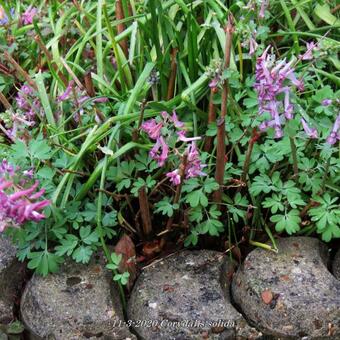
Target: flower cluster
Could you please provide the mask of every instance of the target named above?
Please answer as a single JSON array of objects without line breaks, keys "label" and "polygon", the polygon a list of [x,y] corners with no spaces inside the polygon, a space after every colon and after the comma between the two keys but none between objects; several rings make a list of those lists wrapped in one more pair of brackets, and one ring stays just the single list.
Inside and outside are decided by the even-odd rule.
[{"label": "flower cluster", "polygon": [[[259,114],[261,115],[266,112],[270,112],[271,119],[263,122],[260,126],[260,130],[264,130],[270,127],[275,128],[275,137],[280,139],[283,135],[282,128],[282,124],[285,119],[293,119],[293,106],[290,101],[291,86],[289,86],[284,82],[287,80],[301,91],[304,89],[303,82],[295,77],[293,66],[292,68],[293,61],[287,63],[286,60],[278,61],[275,60],[275,56],[268,53],[270,46],[269,46],[257,60],[256,67],[256,80],[254,87],[258,95],[259,109]],[[283,94],[285,99],[281,100],[278,97]]]},{"label": "flower cluster", "polygon": [[[76,85],[74,80],[71,80],[68,84],[65,90],[57,99],[58,102],[63,102],[68,100],[72,98],[73,99],[72,104],[76,107],[83,105],[86,101],[90,99],[85,90],[81,89],[78,85]],[[108,97],[99,97],[101,98],[96,98],[92,100],[92,102],[97,103],[103,103],[108,101]],[[84,113],[82,108],[79,110],[79,114],[75,116],[75,120],[78,122],[80,120],[80,116]],[[96,119],[99,123],[100,122],[100,118],[96,115]]]},{"label": "flower cluster", "polygon": [[207,74],[211,79],[210,84],[209,82],[209,87],[215,91],[216,92],[218,87],[222,82],[222,76],[223,64],[221,60],[213,60],[212,64],[207,69]]},{"label": "flower cluster", "polygon": [[16,172],[20,169],[16,169],[5,160],[4,159],[0,165],[0,232],[2,232],[9,227],[19,227],[23,224],[29,221],[39,221],[45,217],[40,211],[51,203],[47,200],[39,200],[45,192],[45,189],[37,190],[40,182],[36,181],[33,185],[30,185],[28,180],[20,180],[20,185],[16,183],[16,178],[21,175]]},{"label": "flower cluster", "polygon": [[329,135],[326,140],[328,144],[333,145],[339,140],[340,140],[340,115],[339,113],[336,119],[332,129]]},{"label": "flower cluster", "polygon": [[250,11],[255,11],[256,8],[259,3],[260,7],[260,10],[258,14],[259,18],[263,19],[265,16],[265,11],[266,11],[269,4],[269,0],[250,0],[244,8]]},{"label": "flower cluster", "polygon": [[30,5],[22,15],[21,18],[22,23],[25,25],[32,24],[33,22],[34,17],[36,16],[38,12],[37,8],[33,7]]},{"label": "flower cluster", "polygon": [[305,60],[312,60],[314,58],[313,53],[313,51],[316,51],[320,49],[320,47],[314,42],[307,42],[306,45],[306,52],[298,57],[300,58],[298,59]]},{"label": "flower cluster", "polygon": [[15,111],[8,111],[4,114],[3,119],[7,128],[8,128],[9,138],[14,139],[19,137],[28,127],[33,127],[36,123],[36,118],[43,115],[43,110],[37,93],[31,87],[27,85],[23,85],[18,91],[16,98],[17,110]]},{"label": "flower cluster", "polygon": [[[0,8],[0,26],[3,26],[8,24],[9,20],[8,16],[5,11],[3,7],[1,5]],[[13,7],[10,11],[10,16],[13,17],[14,15],[14,9]]]},{"label": "flower cluster", "polygon": [[[187,157],[187,162],[184,174],[185,178],[195,177],[205,175],[202,171],[205,165],[201,164],[197,147],[195,142],[201,138],[199,137],[186,137],[186,131],[184,128],[184,123],[179,120],[175,112],[174,111],[171,117],[167,112],[162,112],[158,119],[150,119],[142,124],[141,129],[147,133],[151,139],[156,141],[149,154],[152,159],[156,160],[159,166],[164,166],[170,152],[168,140],[175,134],[177,135],[177,140],[186,143],[190,143],[186,148],[184,152]],[[174,185],[179,185],[181,181],[179,168],[177,169],[166,174],[166,175]],[[177,149],[173,150],[178,154],[179,153]]]}]

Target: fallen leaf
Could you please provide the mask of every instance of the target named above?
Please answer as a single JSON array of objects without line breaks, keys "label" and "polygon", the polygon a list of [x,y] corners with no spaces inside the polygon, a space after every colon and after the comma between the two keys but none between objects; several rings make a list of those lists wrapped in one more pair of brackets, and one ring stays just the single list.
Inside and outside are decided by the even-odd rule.
[{"label": "fallen leaf", "polygon": [[265,290],[261,293],[261,297],[264,303],[266,304],[270,304],[273,299],[273,293],[269,290]]},{"label": "fallen leaf", "polygon": [[127,271],[130,273],[129,281],[127,285],[128,290],[130,290],[137,276],[136,260],[136,256],[135,245],[131,239],[128,235],[124,234],[119,241],[115,247],[115,252],[122,255],[122,260],[119,266],[119,272],[123,273]]}]

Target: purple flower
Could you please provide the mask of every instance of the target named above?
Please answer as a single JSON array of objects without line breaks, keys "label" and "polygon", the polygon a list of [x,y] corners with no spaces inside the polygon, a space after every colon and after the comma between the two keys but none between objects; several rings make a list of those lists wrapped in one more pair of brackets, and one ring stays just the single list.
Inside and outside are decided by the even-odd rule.
[{"label": "purple flower", "polygon": [[201,165],[201,161],[199,157],[199,152],[198,150],[195,142],[192,142],[188,147],[187,151],[188,155],[188,163],[185,171],[186,177],[186,178],[190,178],[199,176],[203,176],[207,175],[201,170],[206,166],[202,164]]},{"label": "purple flower", "polygon": [[[270,120],[261,124],[259,128],[263,130],[269,127],[275,128],[275,138],[280,138],[283,136],[282,125],[285,119],[293,119],[293,106],[290,100],[291,87],[289,82],[296,86],[299,90],[303,90],[303,82],[297,79],[292,68],[292,61],[288,63],[284,60],[279,61],[275,61],[275,56],[268,54],[269,46],[257,60],[256,67],[256,80],[254,87],[257,93],[259,105],[259,114],[261,115],[266,112],[269,112],[271,116]],[[284,93],[284,100],[277,98]]]},{"label": "purple flower", "polygon": [[326,106],[326,107],[332,104],[332,100],[330,99],[324,99],[321,104],[324,106]]},{"label": "purple flower", "polygon": [[109,99],[106,97],[98,97],[100,98],[96,98],[92,101],[94,102],[99,103],[104,103],[108,102]]},{"label": "purple flower", "polygon": [[169,150],[168,146],[165,142],[163,137],[161,135],[156,141],[155,145],[153,147],[150,151],[150,157],[155,160],[156,160],[159,166],[163,166],[164,165],[167,158],[168,158],[168,154]]},{"label": "purple flower", "polygon": [[177,185],[176,186],[180,184],[181,180],[181,178],[179,174],[179,170],[177,169],[175,170],[167,173],[166,176],[169,177],[170,181],[173,185]]},{"label": "purple flower", "polygon": [[147,133],[151,139],[157,139],[159,138],[161,134],[161,130],[163,126],[162,122],[157,123],[156,119],[150,119],[142,124],[141,129]]},{"label": "purple flower", "polygon": [[74,80],[71,80],[68,84],[65,90],[57,99],[60,103],[61,102],[67,100],[70,96],[72,90],[74,86]]},{"label": "purple flower", "polygon": [[259,18],[264,18],[265,16],[265,12],[269,4],[269,0],[261,0],[261,6],[259,14]]},{"label": "purple flower", "polygon": [[16,98],[17,108],[20,109],[15,112],[11,112],[11,121],[6,124],[9,130],[10,138],[16,138],[19,132],[21,132],[27,128],[36,125],[36,116],[42,116],[43,112],[39,97],[35,91],[31,87],[27,85],[23,85],[18,91]]},{"label": "purple flower", "polygon": [[255,53],[257,48],[258,48],[258,45],[256,41],[252,36],[249,40],[249,55],[251,55],[251,56]]},{"label": "purple flower", "polygon": [[[186,179],[200,176],[206,176],[206,175],[202,170],[205,166],[205,165],[201,163],[201,161],[199,157],[199,152],[195,143],[196,142],[192,142],[187,148],[185,152],[186,152],[187,156],[187,164],[185,170],[185,177]],[[170,181],[173,185],[179,185],[181,182],[181,178],[179,173],[179,169],[177,169],[167,173],[166,176],[169,177]]]},{"label": "purple flower", "polygon": [[308,137],[312,139],[316,139],[318,138],[318,134],[316,129],[314,128],[310,128],[307,123],[303,118],[301,118],[301,122],[304,130]]},{"label": "purple flower", "polygon": [[201,138],[200,136],[194,137],[187,137],[185,136],[186,132],[187,131],[182,130],[177,132],[178,137],[178,141],[189,142],[200,140]]},{"label": "purple flower", "polygon": [[[38,190],[39,182],[37,181],[31,186],[24,188],[20,188],[14,184],[14,175],[21,176],[18,174],[13,174],[14,167],[10,167],[6,161],[2,161],[2,170],[0,173],[0,232],[2,232],[9,227],[17,227],[17,228],[26,222],[31,221],[39,221],[45,217],[40,211],[51,203],[47,200],[38,200],[41,198],[45,191],[44,189]],[[9,173],[11,178],[8,181],[5,177],[6,173]]]},{"label": "purple flower", "polygon": [[332,129],[331,132],[327,138],[326,142],[331,145],[334,145],[338,139],[339,141],[340,139],[340,135],[339,131],[340,127],[340,115],[339,113],[336,119]]},{"label": "purple flower", "polygon": [[30,5],[23,14],[22,13],[21,19],[24,25],[32,24],[33,22],[34,17],[38,12],[37,8],[33,7]]},{"label": "purple flower", "polygon": [[319,50],[319,48],[317,44],[313,42],[307,42],[306,45],[306,51],[303,55],[299,55],[299,59],[304,60],[312,60],[313,58],[313,51],[315,51]]},{"label": "purple flower", "polygon": [[180,128],[180,129],[184,127],[184,123],[178,119],[177,115],[175,111],[173,111],[173,113],[171,117],[171,120],[176,128]]},{"label": "purple flower", "polygon": [[15,172],[14,166],[10,165],[6,159],[3,159],[1,163],[0,164],[0,178],[5,176],[8,177],[12,178],[14,176]]},{"label": "purple flower", "polygon": [[[8,24],[9,20],[9,19],[3,7],[1,5],[0,8],[0,26],[4,26],[4,25]],[[14,17],[14,12],[15,14],[14,8],[11,8],[10,11],[10,16],[13,17]]]},{"label": "purple flower", "polygon": [[217,77],[213,78],[209,84],[209,87],[213,89],[216,89],[217,88],[220,81],[220,77],[219,76],[215,76]]}]

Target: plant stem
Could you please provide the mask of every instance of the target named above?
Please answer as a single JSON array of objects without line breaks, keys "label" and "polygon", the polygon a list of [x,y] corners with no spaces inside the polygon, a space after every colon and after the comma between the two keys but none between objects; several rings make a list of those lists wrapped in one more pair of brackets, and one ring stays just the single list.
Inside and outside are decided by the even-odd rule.
[{"label": "plant stem", "polygon": [[[181,179],[180,180],[180,184],[177,186],[175,196],[173,202],[173,204],[177,204],[179,201],[181,195],[181,191],[187,165],[188,159],[188,155],[186,154],[184,154],[182,158],[182,160],[181,164],[179,168],[179,174]],[[168,221],[166,227],[167,230],[170,230],[172,227],[173,220],[173,216],[171,216]]]},{"label": "plant stem", "polygon": [[[115,5],[116,17],[117,21],[124,20],[125,18],[121,0],[116,0],[116,7]],[[119,42],[125,56],[127,57],[128,55],[128,45],[126,37]],[[125,26],[124,23],[121,23],[117,24],[117,30],[118,34],[120,34],[125,30]]]},{"label": "plant stem", "polygon": [[[102,208],[103,190],[105,189],[106,173],[108,165],[108,157],[106,154],[104,158],[104,163],[101,176],[100,183],[100,191],[98,192],[97,215],[97,227],[99,231],[99,235],[101,243],[105,256],[107,259],[108,263],[112,263],[110,252],[105,242],[103,229],[102,226]],[[124,290],[122,285],[119,281],[118,284],[123,310],[126,311],[126,303]],[[115,134],[115,129],[109,138],[108,147],[111,148],[113,143]],[[118,273],[117,271],[114,271],[114,275]]]},{"label": "plant stem", "polygon": [[[215,91],[216,90],[212,89],[210,91],[209,105],[208,116],[208,125],[212,123],[216,122],[216,114],[215,107],[213,102]],[[205,140],[204,151],[209,152],[211,151],[213,141],[213,137],[209,136],[207,136]]]},{"label": "plant stem", "polygon": [[167,100],[169,100],[173,98],[174,94],[175,83],[176,81],[177,63],[176,61],[177,49],[175,48],[172,49],[171,58],[171,70],[170,75],[168,88],[167,95]]},{"label": "plant stem", "polygon": [[34,81],[24,69],[17,63],[7,51],[3,51],[5,52],[3,54],[6,60],[14,67],[18,74],[20,74],[34,90],[36,90],[38,89],[36,84]]},{"label": "plant stem", "polygon": [[249,240],[249,244],[250,244],[254,246],[262,248],[266,250],[272,251],[276,253],[278,253],[278,250],[271,247],[271,246],[260,242]]},{"label": "plant stem", "polygon": [[293,168],[295,181],[298,181],[298,164],[297,155],[297,151],[295,143],[294,137],[289,137],[293,161]]},{"label": "plant stem", "polygon": [[253,151],[253,147],[256,141],[259,137],[258,133],[257,133],[256,129],[254,129],[248,145],[248,148],[246,154],[241,177],[241,182],[246,183],[247,177],[249,170],[250,163],[252,151]]},{"label": "plant stem", "polygon": [[148,197],[147,195],[145,186],[142,186],[139,190],[138,195],[142,221],[143,229],[143,236],[147,237],[151,235],[152,229],[152,225],[151,221],[149,205],[148,201]]},{"label": "plant stem", "polygon": [[[226,162],[225,155],[225,139],[226,135],[225,130],[225,118],[227,114],[228,87],[228,80],[225,80],[223,86],[221,108],[221,115],[217,123],[217,143],[216,160],[216,164],[215,181],[219,184],[219,188],[214,194],[214,199],[216,203],[221,203],[222,197],[222,188],[224,176],[225,162]],[[234,29],[233,24],[233,20],[231,14],[229,14],[226,29],[225,54],[225,61],[224,65],[225,69],[228,69],[230,65],[231,48],[232,42],[232,37]]]}]

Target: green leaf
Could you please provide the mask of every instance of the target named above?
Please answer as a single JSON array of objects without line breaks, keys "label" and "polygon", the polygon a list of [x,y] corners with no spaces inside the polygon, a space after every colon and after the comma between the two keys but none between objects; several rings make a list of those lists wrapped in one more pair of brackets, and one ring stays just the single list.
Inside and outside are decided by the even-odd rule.
[{"label": "green leaf", "polygon": [[116,226],[117,224],[117,212],[116,210],[112,210],[110,213],[106,213],[103,218],[102,222],[103,226],[109,227],[110,226]]},{"label": "green leaf", "polygon": [[94,243],[98,242],[99,237],[96,231],[91,232],[92,230],[91,226],[86,226],[88,227],[81,227],[79,231],[80,236],[82,240],[85,244],[90,245]]},{"label": "green leaf", "polygon": [[284,211],[284,206],[281,202],[282,198],[282,195],[280,194],[273,194],[272,197],[267,197],[264,202],[262,202],[263,207],[267,208],[271,208],[271,213],[277,213],[277,211]]},{"label": "green leaf", "polygon": [[261,192],[268,193],[273,190],[275,190],[275,188],[272,184],[272,182],[270,178],[266,175],[255,176],[253,183],[251,185],[250,189],[250,193],[255,196],[259,195]]},{"label": "green leaf", "polygon": [[83,246],[83,245],[79,247],[73,252],[72,257],[77,263],[81,263],[85,264],[89,262],[93,251],[90,246]]},{"label": "green leaf", "polygon": [[[25,329],[24,325],[19,321],[17,320],[7,325],[6,329],[6,333],[10,335],[14,335],[23,333]],[[1,336],[1,332],[0,334]],[[12,339],[11,337],[10,339]]]},{"label": "green leaf", "polygon": [[200,224],[197,228],[200,234],[204,234],[208,233],[212,236],[218,236],[223,230],[223,224],[219,220],[209,219],[204,222]]},{"label": "green leaf", "polygon": [[69,234],[67,235],[66,235],[65,239],[60,240],[61,245],[59,245],[55,247],[56,251],[56,255],[61,256],[65,255],[70,256],[75,248],[77,247],[79,239],[74,235]]},{"label": "green leaf", "polygon": [[191,192],[195,189],[199,187],[200,185],[198,178],[190,178],[189,180],[185,181],[182,188],[182,192]]},{"label": "green leaf", "polygon": [[331,13],[331,10],[329,5],[327,4],[317,4],[314,10],[314,12],[318,17],[329,25],[339,26],[340,24],[340,20],[335,16]]},{"label": "green leaf", "polygon": [[205,207],[208,205],[208,199],[204,193],[203,194],[203,189],[198,189],[200,190],[196,190],[186,195],[185,199],[187,203],[189,203],[192,208],[197,207],[199,204]]},{"label": "green leaf", "polygon": [[11,154],[13,158],[18,160],[27,158],[29,155],[28,150],[25,144],[25,143],[18,139],[17,139],[13,145],[11,147]]},{"label": "green leaf", "polygon": [[195,208],[191,208],[189,211],[189,220],[192,222],[198,222],[202,221],[203,217],[203,213],[201,208],[199,206]]},{"label": "green leaf", "polygon": [[198,242],[198,235],[196,231],[192,231],[187,237],[184,242],[184,246],[187,247],[191,245],[195,246]]},{"label": "green leaf", "polygon": [[275,215],[270,218],[271,221],[276,223],[275,229],[279,232],[285,231],[290,235],[300,230],[300,226],[299,225],[301,221],[298,210],[292,210],[290,211],[284,215]]},{"label": "green leaf", "polygon": [[206,178],[203,185],[203,189],[205,193],[210,193],[217,190],[219,188],[219,184],[216,182],[214,178]]},{"label": "green leaf", "polygon": [[117,266],[119,265],[122,259],[122,254],[118,254],[114,252],[111,255],[111,259],[112,263],[116,265]]},{"label": "green leaf", "polygon": [[157,213],[162,213],[162,215],[166,215],[169,217],[171,217],[172,216],[174,211],[174,207],[170,201],[170,199],[169,197],[165,197],[164,199],[158,202],[154,205],[156,209],[154,212]]},{"label": "green leaf", "polygon": [[52,155],[51,150],[51,149],[45,140],[39,139],[35,140],[31,140],[29,143],[28,147],[31,157],[40,160],[45,160],[50,159]]},{"label": "green leaf", "polygon": [[31,252],[28,257],[30,260],[28,263],[28,268],[31,269],[35,269],[37,273],[41,274],[41,275],[45,276],[49,273],[54,273],[58,271],[59,267],[59,263],[63,262],[62,261],[60,257],[55,254],[51,253],[46,250],[47,251],[37,252]]}]

